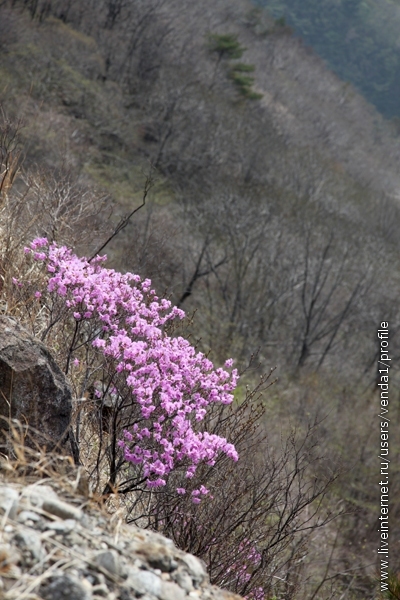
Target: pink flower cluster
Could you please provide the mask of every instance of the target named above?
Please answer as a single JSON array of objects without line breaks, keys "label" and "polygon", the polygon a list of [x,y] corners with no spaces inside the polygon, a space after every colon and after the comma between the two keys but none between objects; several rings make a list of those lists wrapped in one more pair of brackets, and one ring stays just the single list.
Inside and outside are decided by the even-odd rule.
[{"label": "pink flower cluster", "polygon": [[[262,558],[261,554],[250,540],[246,539],[239,544],[238,549],[240,557],[232,566],[227,569],[228,573],[232,572],[235,578],[239,584],[247,584],[252,578],[251,570],[259,566]],[[265,600],[265,594],[262,587],[256,587],[251,589],[250,593],[245,596],[245,600]]]},{"label": "pink flower cluster", "polygon": [[[101,266],[106,257],[97,257],[89,263],[87,259],[77,257],[70,249],[47,243],[47,238],[36,238],[25,251],[32,254],[35,259],[46,263],[49,276],[47,288],[49,292],[65,297],[65,303],[77,322],[96,319],[102,331],[91,344],[116,363],[116,372],[122,374],[140,410],[140,417],[130,430],[125,430],[119,444],[127,461],[141,466],[149,488],[165,486],[168,474],[181,464],[186,465],[186,478],[193,478],[200,461],[212,465],[221,451],[236,462],[238,456],[234,446],[222,437],[193,429],[194,424],[203,420],[208,406],[215,402],[231,404],[238,377],[236,369],[232,369],[232,360],[225,361],[225,369],[215,368],[211,361],[181,337],[169,337],[164,330],[164,324],[176,318],[184,318],[184,313],[165,299],[159,299],[151,288],[151,281],[130,273],[123,274]],[[192,500],[196,505],[209,491],[203,486],[192,492]],[[177,488],[177,494],[185,494],[185,488]]]}]

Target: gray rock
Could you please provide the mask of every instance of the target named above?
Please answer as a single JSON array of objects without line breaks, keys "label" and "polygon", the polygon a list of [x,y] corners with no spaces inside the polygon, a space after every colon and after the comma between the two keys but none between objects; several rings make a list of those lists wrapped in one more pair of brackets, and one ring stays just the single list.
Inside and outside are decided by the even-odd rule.
[{"label": "gray rock", "polygon": [[45,498],[52,498],[57,499],[57,494],[51,486],[39,483],[29,485],[24,489],[23,494],[23,500],[28,499],[29,503],[42,509],[43,502]]},{"label": "gray rock", "polygon": [[76,526],[76,521],[73,519],[68,519],[64,521],[59,521],[47,523],[46,525],[46,529],[56,531],[54,532],[67,534],[74,530]]},{"label": "gray rock", "polygon": [[172,549],[168,548],[167,545],[147,542],[135,546],[135,550],[139,556],[143,556],[150,566],[156,569],[160,569],[161,572],[170,572],[179,566],[173,557]]},{"label": "gray rock", "polygon": [[185,565],[196,587],[204,582],[208,580],[208,577],[204,563],[194,556],[189,554],[185,554],[180,558]]},{"label": "gray rock", "polygon": [[40,508],[40,509],[60,518],[65,520],[70,519],[78,521],[82,520],[83,516],[83,511],[74,506],[59,499],[55,491],[50,486],[44,485],[29,485],[24,491],[24,499],[28,500],[31,505]]},{"label": "gray rock", "polygon": [[7,514],[11,519],[15,519],[18,506],[19,498],[19,493],[14,489],[6,486],[0,488],[0,514]]},{"label": "gray rock", "polygon": [[148,596],[134,592],[130,589],[126,587],[123,587],[120,592],[118,596],[118,600],[136,600],[136,598],[140,598],[142,600],[154,600],[154,596],[152,599]]},{"label": "gray rock", "polygon": [[127,581],[125,585],[133,590],[138,594],[142,596],[146,594],[146,593],[155,596],[159,598],[161,593],[162,587],[162,582],[160,578],[156,575],[148,571],[138,571],[135,569],[129,569],[129,575]]},{"label": "gray rock", "polygon": [[29,521],[36,522],[40,521],[41,517],[36,513],[32,511],[28,510],[22,510],[18,515],[18,521],[21,523],[25,523]]},{"label": "gray rock", "polygon": [[187,592],[191,592],[193,590],[193,586],[192,579],[187,572],[187,571],[180,567],[180,568],[175,571],[177,572],[174,572],[172,577],[175,582],[183,589]]},{"label": "gray rock", "polygon": [[186,596],[186,592],[182,589],[175,583],[164,581],[162,581],[161,591],[159,595],[160,600],[183,600]]},{"label": "gray rock", "polygon": [[92,594],[89,586],[85,585],[76,578],[70,575],[62,575],[53,579],[50,583],[46,584],[40,588],[40,596],[45,600],[92,600]]},{"label": "gray rock", "polygon": [[90,572],[86,572],[85,575],[86,579],[90,582],[94,589],[97,586],[106,585],[106,580],[103,574],[98,572],[95,572],[91,570]]},{"label": "gray rock", "polygon": [[56,498],[45,498],[42,505],[43,510],[62,519],[73,519],[79,521],[82,519],[83,514],[81,510]]},{"label": "gray rock", "polygon": [[109,591],[108,587],[104,584],[100,584],[93,587],[93,594],[103,597],[109,597]]},{"label": "gray rock", "polygon": [[[72,408],[71,391],[62,372],[46,347],[32,336],[13,318],[6,316],[0,316],[0,391],[0,417],[0,448],[8,455],[10,450],[6,441],[7,421],[10,417],[22,423],[28,423],[34,442],[51,450],[62,447],[69,451],[67,440],[67,432],[69,428]],[[30,444],[28,435],[25,443]]]},{"label": "gray rock", "polygon": [[45,553],[42,546],[40,534],[33,530],[26,529],[16,533],[13,538],[21,552],[22,562],[28,567],[32,566],[37,561],[42,561],[45,557]]},{"label": "gray rock", "polygon": [[107,571],[112,575],[116,577],[120,574],[120,570],[119,565],[118,556],[116,552],[112,550],[107,550],[109,551],[104,551],[100,552],[94,557],[93,561]]}]

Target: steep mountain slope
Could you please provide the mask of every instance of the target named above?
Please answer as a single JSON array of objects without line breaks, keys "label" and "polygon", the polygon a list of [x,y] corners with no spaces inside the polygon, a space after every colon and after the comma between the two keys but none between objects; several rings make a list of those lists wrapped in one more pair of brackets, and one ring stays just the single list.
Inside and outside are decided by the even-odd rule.
[{"label": "steep mountain slope", "polygon": [[[117,217],[139,202],[150,163],[158,178],[150,210],[127,228],[122,238],[110,248],[117,264],[150,275],[159,287],[171,291],[175,300],[191,309],[202,307],[199,331],[205,345],[223,353],[230,348],[242,358],[260,345],[264,358],[293,366],[302,363],[342,362],[343,347],[362,373],[376,352],[368,327],[381,316],[396,314],[400,176],[397,169],[400,141],[378,113],[351,88],[326,69],[323,62],[265,14],[238,0],[234,3],[203,1],[201,5],[155,0],[151,3],[124,5],[115,16],[108,1],[96,8],[71,4],[66,15],[63,3],[47,3],[46,19],[40,11],[41,3],[1,8],[7,32],[0,56],[3,109],[23,120],[22,138],[28,167],[68,170],[77,187],[95,184],[110,194]],[[235,58],[210,46],[210,33],[218,41],[226,34],[238,45],[240,56]],[[244,97],[237,78],[238,69],[250,69],[252,90],[263,97],[253,100]],[[39,179],[50,189],[53,175],[33,177],[33,170],[24,185],[40,194]],[[317,280],[326,282],[317,297],[326,298],[315,315],[312,296]],[[350,334],[355,322],[361,334],[355,350]],[[308,274],[311,257],[314,286]],[[51,225],[38,226],[42,235]],[[304,308],[304,292],[311,295]],[[310,339],[310,323],[317,327]]]},{"label": "steep mountain slope", "polygon": [[[189,312],[197,311],[191,333],[205,352],[211,349],[218,361],[231,354],[243,365],[257,348],[263,365],[278,366],[283,383],[270,397],[270,431],[294,425],[305,430],[314,417],[322,417],[321,438],[329,457],[339,451],[348,470],[337,489],[331,505],[345,501],[350,517],[315,543],[317,555],[328,545],[333,556],[330,574],[345,600],[373,598],[372,548],[376,545],[376,504],[373,484],[377,437],[373,428],[377,355],[376,332],[380,321],[390,321],[392,358],[396,361],[400,353],[398,331],[400,189],[398,132],[348,84],[329,71],[323,61],[279,23],[243,0],[203,0],[195,4],[183,0],[19,1],[1,3],[0,100],[7,115],[22,119],[21,140],[26,163],[14,185],[13,208],[21,207],[12,236],[25,242],[36,233],[75,245],[89,256],[112,229],[106,209],[114,208],[111,223],[140,204],[149,170],[155,180],[145,209],[106,248],[115,266],[152,278],[156,287]],[[357,568],[357,592],[350,596],[351,568]],[[391,386],[398,393],[398,375],[393,374]],[[392,446],[395,459],[398,443],[393,433]],[[77,207],[83,207],[86,220],[83,224]],[[249,380],[259,375],[250,371]]]}]

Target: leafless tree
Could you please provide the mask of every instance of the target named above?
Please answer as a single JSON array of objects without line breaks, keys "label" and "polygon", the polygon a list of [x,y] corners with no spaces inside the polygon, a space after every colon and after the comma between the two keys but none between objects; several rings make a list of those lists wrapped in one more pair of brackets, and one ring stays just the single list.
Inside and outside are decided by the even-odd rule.
[{"label": "leafless tree", "polygon": [[334,236],[331,232],[326,242],[317,250],[312,247],[312,232],[308,231],[305,238],[304,263],[300,288],[302,319],[299,341],[299,355],[297,361],[298,367],[302,367],[316,347],[318,347],[317,367],[321,366],[334,345],[342,326],[351,313],[352,309],[356,304],[362,290],[366,283],[367,274],[363,271],[355,280],[349,281],[350,272],[349,257],[349,251],[342,252],[342,256],[335,254]]}]

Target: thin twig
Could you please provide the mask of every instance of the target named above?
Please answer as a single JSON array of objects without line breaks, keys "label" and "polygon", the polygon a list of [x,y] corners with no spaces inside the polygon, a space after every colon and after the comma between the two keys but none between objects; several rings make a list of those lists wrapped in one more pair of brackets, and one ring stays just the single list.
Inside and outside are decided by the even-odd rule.
[{"label": "thin twig", "polygon": [[146,180],[142,199],[142,203],[130,213],[122,218],[120,222],[117,226],[114,231],[104,243],[96,251],[90,259],[88,259],[88,264],[119,234],[127,225],[135,213],[145,206],[147,196],[154,183],[154,181],[150,172]]}]

